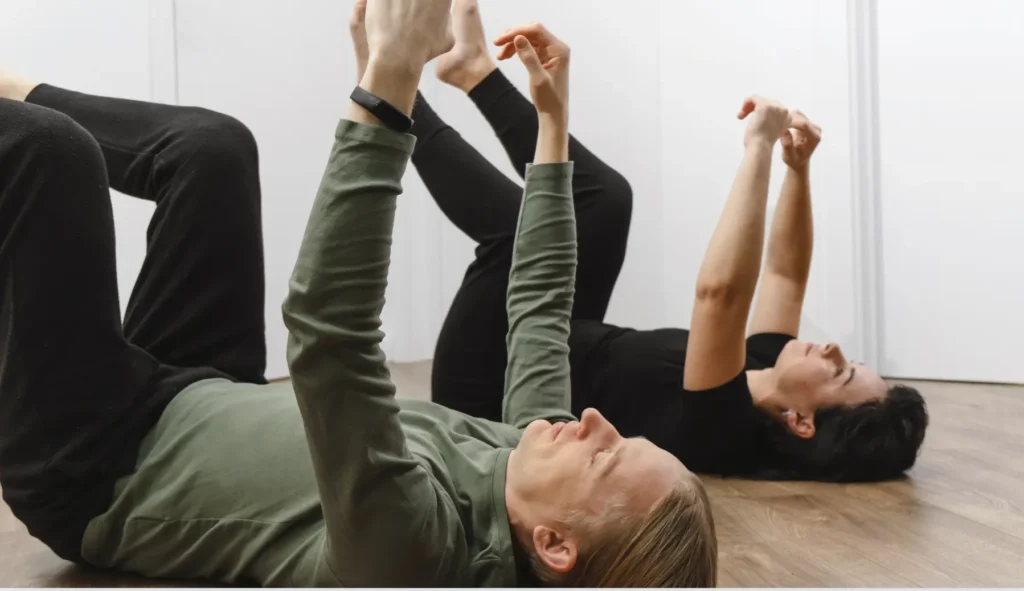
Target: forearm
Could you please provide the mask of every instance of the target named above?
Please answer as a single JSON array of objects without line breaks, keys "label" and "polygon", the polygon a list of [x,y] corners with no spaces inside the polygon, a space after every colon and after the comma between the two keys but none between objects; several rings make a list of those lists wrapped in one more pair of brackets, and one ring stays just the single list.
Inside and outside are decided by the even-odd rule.
[{"label": "forearm", "polygon": [[754,142],[746,148],[740,167],[723,211],[704,257],[697,279],[698,297],[728,295],[730,300],[745,297],[748,305],[755,291],[760,268],[763,245],[767,195],[769,186],[772,148],[769,144]]},{"label": "forearm", "polygon": [[765,263],[765,271],[784,277],[800,285],[806,285],[812,258],[814,235],[809,173],[805,168],[800,170],[788,169],[772,223]]}]

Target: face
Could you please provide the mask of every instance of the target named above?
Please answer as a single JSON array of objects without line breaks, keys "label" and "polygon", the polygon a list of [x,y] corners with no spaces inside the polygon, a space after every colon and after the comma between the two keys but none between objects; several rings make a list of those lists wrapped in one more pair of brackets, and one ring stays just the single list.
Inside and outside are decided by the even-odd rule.
[{"label": "face", "polygon": [[678,483],[688,471],[678,459],[645,439],[624,437],[595,409],[586,409],[579,422],[555,423],[536,421],[530,424],[509,461],[508,485],[512,494],[531,507],[538,522],[561,520],[572,514],[600,515],[610,501],[626,503],[627,509],[644,515]]},{"label": "face", "polygon": [[810,417],[813,425],[813,413],[819,409],[840,406],[853,406],[884,397],[887,391],[887,385],[879,375],[862,364],[850,362],[846,359],[838,345],[831,343],[823,346],[793,339],[784,348],[777,360],[774,370],[777,394],[772,402],[780,411],[792,413],[785,418],[797,416]]}]

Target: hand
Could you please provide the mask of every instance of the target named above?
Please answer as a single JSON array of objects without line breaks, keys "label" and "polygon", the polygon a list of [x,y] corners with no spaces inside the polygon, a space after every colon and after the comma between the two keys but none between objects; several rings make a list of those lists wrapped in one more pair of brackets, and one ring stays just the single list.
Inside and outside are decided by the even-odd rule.
[{"label": "hand", "polygon": [[564,121],[568,117],[568,100],[570,49],[566,44],[555,37],[541,24],[535,22],[509,29],[494,41],[495,45],[503,47],[498,56],[498,60],[506,60],[517,54],[529,72],[531,96],[539,114],[554,116]]},{"label": "hand", "polygon": [[357,71],[356,82],[360,82],[365,74],[369,58],[369,49],[365,24],[367,0],[356,0],[349,23],[350,35],[353,43],[353,47],[356,61]]},{"label": "hand", "polygon": [[412,70],[418,78],[426,63],[452,49],[455,41],[451,28],[451,10],[452,0],[369,0],[366,8],[365,23],[369,62],[390,71],[401,72]]},{"label": "hand", "polygon": [[796,171],[805,171],[808,167],[810,158],[820,141],[822,129],[812,122],[800,111],[792,111],[790,129],[783,132],[780,142],[783,147],[783,160],[790,168]]},{"label": "hand", "polygon": [[748,147],[757,142],[761,142],[770,147],[786,133],[791,124],[791,112],[778,102],[755,95],[750,97],[745,100],[738,115],[739,120],[746,119],[750,116],[743,143]]}]

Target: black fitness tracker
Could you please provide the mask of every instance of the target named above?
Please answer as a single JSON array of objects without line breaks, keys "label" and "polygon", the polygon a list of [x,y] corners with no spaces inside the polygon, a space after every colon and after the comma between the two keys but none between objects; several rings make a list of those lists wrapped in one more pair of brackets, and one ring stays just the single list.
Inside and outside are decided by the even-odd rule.
[{"label": "black fitness tracker", "polygon": [[389,103],[362,88],[357,86],[351,94],[351,100],[371,113],[389,128],[402,133],[407,133],[413,125],[413,119]]}]

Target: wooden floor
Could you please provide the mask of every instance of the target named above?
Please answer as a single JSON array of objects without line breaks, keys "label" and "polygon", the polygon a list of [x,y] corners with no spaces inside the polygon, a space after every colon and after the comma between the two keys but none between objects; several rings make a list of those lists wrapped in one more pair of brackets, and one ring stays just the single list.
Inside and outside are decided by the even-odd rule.
[{"label": "wooden floor", "polygon": [[[794,587],[963,587],[1024,586],[1024,409],[1024,388],[981,385],[917,383],[928,400],[933,421],[919,463],[905,481],[871,485],[833,485],[809,483],[771,483],[707,479],[719,532],[722,587]],[[177,586],[181,585],[83,571],[62,562],[31,537],[0,503],[0,587],[39,586]],[[394,374],[401,395],[425,397],[429,383],[429,367],[421,364],[394,367]]]}]

